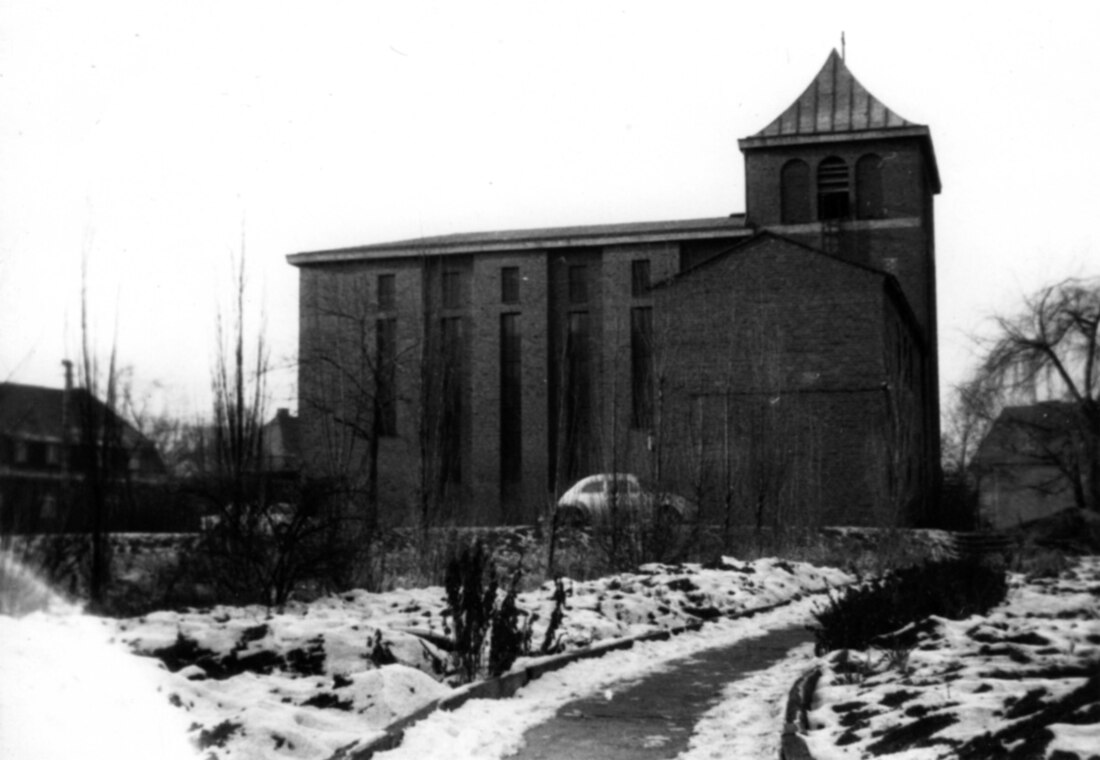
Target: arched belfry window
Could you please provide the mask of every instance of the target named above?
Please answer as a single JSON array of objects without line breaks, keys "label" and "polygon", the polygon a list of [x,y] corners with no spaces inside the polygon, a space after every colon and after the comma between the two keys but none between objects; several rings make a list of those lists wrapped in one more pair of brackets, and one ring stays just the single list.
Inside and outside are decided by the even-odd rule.
[{"label": "arched belfry window", "polygon": [[849,199],[850,180],[848,167],[844,160],[838,157],[830,157],[823,160],[818,166],[817,179],[818,201],[818,219],[823,220],[845,219],[850,216]]},{"label": "arched belfry window", "polygon": [[859,219],[881,219],[886,217],[883,193],[882,170],[882,158],[875,154],[869,154],[861,157],[856,163],[856,184],[857,214]]},{"label": "arched belfry window", "polygon": [[781,222],[785,224],[805,223],[812,221],[811,203],[810,168],[806,162],[799,159],[793,159],[784,164],[781,171]]}]

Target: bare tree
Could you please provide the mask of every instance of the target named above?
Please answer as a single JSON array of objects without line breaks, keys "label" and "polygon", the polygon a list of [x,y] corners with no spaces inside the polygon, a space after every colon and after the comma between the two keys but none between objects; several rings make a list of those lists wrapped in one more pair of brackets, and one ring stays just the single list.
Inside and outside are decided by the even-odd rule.
[{"label": "bare tree", "polygon": [[1020,429],[1038,447],[1039,455],[1058,468],[1071,485],[1078,506],[1100,511],[1100,339],[1100,278],[1086,279],[1070,278],[1045,287],[1025,299],[1023,307],[1015,316],[996,318],[997,335],[989,345],[977,379],[994,392],[1000,407],[1026,402],[1059,402],[1061,434],[1052,438],[1048,431]]},{"label": "bare tree", "polygon": [[313,307],[313,318],[325,323],[319,339],[302,349],[301,364],[309,370],[310,378],[303,388],[302,403],[312,409],[318,428],[313,432],[325,454],[313,466],[342,492],[349,508],[355,511],[369,531],[379,523],[379,458],[382,437],[395,434],[397,375],[402,365],[401,353],[396,344],[396,320],[371,307],[365,278],[350,275],[332,281]]},{"label": "bare tree", "polygon": [[255,344],[249,345],[251,333],[245,322],[246,269],[243,254],[234,271],[233,307],[228,328],[224,315],[218,314],[218,350],[212,374],[213,417],[205,459],[208,468],[194,481],[196,494],[206,502],[215,519],[206,536],[205,546],[213,581],[222,592],[241,602],[261,601],[270,605],[282,605],[304,581],[330,575],[334,565],[343,559],[338,548],[327,541],[340,532],[332,523],[340,517],[324,513],[325,494],[296,477],[278,479],[266,471],[263,455],[263,425],[265,416],[268,355],[262,329],[255,333]]}]

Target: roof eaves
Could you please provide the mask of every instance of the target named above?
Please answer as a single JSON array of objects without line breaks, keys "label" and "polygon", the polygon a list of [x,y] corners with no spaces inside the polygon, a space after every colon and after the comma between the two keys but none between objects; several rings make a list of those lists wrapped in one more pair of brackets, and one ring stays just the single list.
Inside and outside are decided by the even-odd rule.
[{"label": "roof eaves", "polygon": [[477,233],[376,244],[364,246],[288,254],[287,261],[294,266],[361,260],[365,258],[384,258],[502,252],[676,241],[752,235],[752,230],[744,225],[744,213],[711,220],[687,220],[680,222],[595,226],[588,228],[562,228],[532,231],[525,235],[524,231],[493,233]]}]

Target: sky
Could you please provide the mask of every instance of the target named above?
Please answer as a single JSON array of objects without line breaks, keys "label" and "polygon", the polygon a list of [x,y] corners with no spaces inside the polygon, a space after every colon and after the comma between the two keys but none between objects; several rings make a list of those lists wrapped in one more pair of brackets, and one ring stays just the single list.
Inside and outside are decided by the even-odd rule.
[{"label": "sky", "polygon": [[761,130],[804,90],[844,34],[847,66],[872,93],[903,118],[930,125],[944,188],[936,203],[941,379],[945,392],[973,369],[979,336],[993,315],[1014,312],[1027,292],[1062,277],[1100,274],[1100,226],[1095,224],[1100,157],[1097,147],[1100,5],[1075,2],[940,3],[554,2],[209,2],[1,0],[0,22],[0,379],[61,387],[61,359],[78,356],[83,272],[93,350],[105,358],[113,346],[149,410],[183,417],[208,413],[218,313],[229,315],[234,260],[244,259],[248,277],[246,332],[263,330],[272,355],[271,406],[296,406],[297,271],[285,262],[290,253],[453,232],[708,217],[744,211],[744,171],[736,140]]}]

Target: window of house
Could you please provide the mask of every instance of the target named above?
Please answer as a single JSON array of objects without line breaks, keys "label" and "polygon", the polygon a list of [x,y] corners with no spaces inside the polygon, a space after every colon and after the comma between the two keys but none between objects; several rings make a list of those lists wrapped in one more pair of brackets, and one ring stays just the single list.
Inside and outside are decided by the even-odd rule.
[{"label": "window of house", "polygon": [[631,288],[633,297],[640,297],[648,295],[650,287],[650,261],[647,259],[632,260],[631,277]]},{"label": "window of house", "polygon": [[391,274],[383,274],[378,276],[377,284],[378,300],[378,309],[384,311],[389,311],[395,309],[395,275]]},{"label": "window of house", "polygon": [[822,161],[818,168],[817,184],[818,194],[818,216],[821,221],[846,219],[850,216],[849,199],[850,184],[848,167],[844,160],[838,157],[830,157]]},{"label": "window of house", "polygon": [[13,459],[16,464],[27,464],[29,459],[29,450],[28,443],[23,440],[16,440],[14,443],[14,455]]},{"label": "window of house", "polygon": [[33,441],[28,444],[28,458],[27,463],[34,467],[39,468],[46,466],[47,462],[47,457],[48,445],[40,441]]},{"label": "window of house", "polygon": [[455,309],[460,308],[462,300],[461,297],[461,272],[457,271],[444,271],[442,277],[442,304],[444,309]]},{"label": "window of house", "polygon": [[810,167],[806,162],[799,159],[794,159],[786,163],[781,170],[781,222],[786,225],[812,222],[811,207]]},{"label": "window of house", "polygon": [[518,267],[509,266],[501,268],[501,302],[504,304],[518,304],[520,301],[520,279]]},{"label": "window of house", "polygon": [[397,319],[393,318],[383,318],[376,321],[376,357],[375,420],[377,435],[389,437],[397,435],[396,406],[396,332]]},{"label": "window of house", "polygon": [[885,218],[885,207],[883,195],[882,170],[882,160],[878,155],[871,154],[860,157],[856,165],[856,191],[858,218],[863,219],[880,219]]},{"label": "window of house", "polygon": [[44,520],[56,520],[59,514],[58,507],[58,503],[56,495],[52,494],[48,494],[42,497],[40,509],[40,518]]},{"label": "window of house", "polygon": [[653,383],[652,310],[649,306],[631,309],[631,379],[632,401],[632,427],[636,429],[650,429],[653,424]]},{"label": "window of house", "polygon": [[500,316],[500,453],[501,481],[507,483],[517,482],[521,479],[522,465],[521,453],[522,447],[522,399],[520,315],[516,313],[507,313]]},{"label": "window of house", "polygon": [[587,265],[573,265],[568,268],[568,295],[570,304],[582,304],[588,301]]}]

